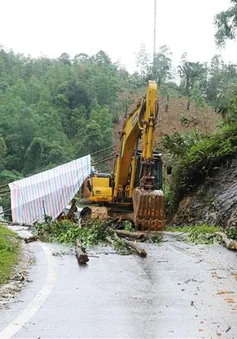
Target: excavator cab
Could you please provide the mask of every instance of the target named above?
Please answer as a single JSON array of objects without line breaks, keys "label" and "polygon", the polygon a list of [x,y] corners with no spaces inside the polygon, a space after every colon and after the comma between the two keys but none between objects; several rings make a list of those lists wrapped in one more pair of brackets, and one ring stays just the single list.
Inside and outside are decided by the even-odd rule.
[{"label": "excavator cab", "polygon": [[[154,151],[153,154],[153,161],[154,163],[153,168],[154,184],[154,188],[157,190],[162,190],[163,186],[163,169],[162,154]],[[135,183],[135,187],[139,186],[139,184],[141,177],[142,165],[142,161],[141,157],[142,153],[143,152],[139,151],[137,153],[137,166]]]}]

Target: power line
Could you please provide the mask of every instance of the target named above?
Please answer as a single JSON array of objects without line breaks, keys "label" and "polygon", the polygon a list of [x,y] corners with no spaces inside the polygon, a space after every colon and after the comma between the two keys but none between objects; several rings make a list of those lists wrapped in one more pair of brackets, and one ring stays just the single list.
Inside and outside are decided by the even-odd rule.
[{"label": "power line", "polygon": [[90,154],[92,156],[96,154],[101,153],[105,151],[110,149],[118,147],[116,145],[112,145],[112,146],[102,149],[99,150]]},{"label": "power line", "polygon": [[111,155],[100,160],[93,163],[92,165],[94,166],[99,164],[104,163],[108,161],[113,160],[115,159],[115,155],[113,155],[115,154]]}]

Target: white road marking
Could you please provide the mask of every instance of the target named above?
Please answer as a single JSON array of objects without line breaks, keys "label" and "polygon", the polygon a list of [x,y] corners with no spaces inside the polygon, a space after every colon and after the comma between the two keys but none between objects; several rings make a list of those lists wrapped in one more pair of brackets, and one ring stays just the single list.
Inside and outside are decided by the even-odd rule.
[{"label": "white road marking", "polygon": [[47,278],[45,283],[38,294],[26,307],[17,318],[10,323],[0,334],[0,339],[9,339],[19,331],[34,315],[44,303],[50,294],[55,284],[56,280],[56,273],[54,269],[53,269],[51,253],[47,246],[45,244],[39,243],[44,250],[48,266],[48,271]]}]

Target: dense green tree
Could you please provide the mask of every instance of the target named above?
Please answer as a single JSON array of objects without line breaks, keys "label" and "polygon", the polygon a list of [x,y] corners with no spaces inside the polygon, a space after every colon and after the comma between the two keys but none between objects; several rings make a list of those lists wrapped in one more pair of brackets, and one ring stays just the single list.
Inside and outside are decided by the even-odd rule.
[{"label": "dense green tree", "polygon": [[202,64],[198,62],[191,62],[187,60],[187,55],[185,52],[182,57],[180,66],[179,67],[179,73],[181,81],[181,89],[183,90],[183,94],[188,97],[187,111],[188,109],[189,111],[190,103],[191,91],[193,90],[195,86],[200,88],[199,89],[201,90],[202,86],[204,80],[207,75],[207,71],[205,65]]},{"label": "dense green tree", "polygon": [[160,47],[159,51],[155,56],[153,62],[151,66],[151,78],[155,80],[161,85],[168,81],[169,80],[171,80],[172,75],[171,77],[172,59],[171,61],[172,54],[169,48],[165,45]]},{"label": "dense green tree", "polygon": [[96,55],[91,58],[94,62],[102,65],[106,65],[111,64],[111,61],[109,57],[104,51],[100,50]]},{"label": "dense green tree", "polygon": [[64,64],[64,65],[68,65],[71,66],[71,63],[69,54],[65,53],[62,53],[59,58],[58,60]]},{"label": "dense green tree", "polygon": [[226,104],[231,96],[234,89],[237,83],[237,69],[236,65],[230,64],[225,64],[223,60],[217,55],[212,58],[208,72],[208,80],[206,90],[206,95],[205,97],[208,102],[214,106],[221,106]]},{"label": "dense green tree", "polygon": [[0,134],[0,171],[3,171],[5,168],[5,159],[4,159],[7,152],[7,148],[3,137]]},{"label": "dense green tree", "polygon": [[101,128],[99,124],[94,120],[91,120],[91,121],[87,123],[85,127],[84,136],[78,148],[78,156],[82,156],[88,154],[93,153],[99,150],[103,144],[103,137],[101,133]]},{"label": "dense green tree", "polygon": [[147,52],[144,44],[142,44],[139,52],[137,55],[136,65],[138,70],[138,72],[141,76],[143,78],[147,78],[149,74],[151,71],[151,58],[149,54]]},{"label": "dense green tree", "polygon": [[[63,85],[59,88],[59,94],[63,94],[66,100],[66,102],[70,109],[75,109],[75,108],[80,106],[84,106],[88,108],[90,104],[90,99],[85,84],[79,82],[74,79],[68,83]],[[61,106],[61,101],[60,104]]]},{"label": "dense green tree", "polygon": [[139,75],[143,78],[145,84],[149,80],[155,80],[160,85],[166,82],[171,79],[172,58],[172,54],[168,46],[164,45],[159,48],[159,52],[154,55],[153,58],[147,53],[144,45],[142,45],[140,50],[137,56],[137,67]]},{"label": "dense green tree", "polygon": [[33,173],[33,172],[41,167],[43,154],[44,150],[44,140],[40,138],[34,138],[31,143],[29,147],[26,151],[25,159],[24,164],[23,173],[26,174]]},{"label": "dense green tree", "polygon": [[231,5],[228,9],[217,14],[215,18],[215,24],[217,31],[216,29],[215,39],[217,44],[223,46],[225,45],[226,40],[233,40],[236,38],[237,20],[237,0],[230,0]]}]

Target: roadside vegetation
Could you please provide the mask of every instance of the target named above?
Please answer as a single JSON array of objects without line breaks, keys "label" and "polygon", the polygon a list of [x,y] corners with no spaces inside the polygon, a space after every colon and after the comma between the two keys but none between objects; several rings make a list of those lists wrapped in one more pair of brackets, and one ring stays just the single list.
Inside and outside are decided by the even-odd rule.
[{"label": "roadside vegetation", "polygon": [[227,111],[227,115],[221,126],[217,130],[217,132],[211,135],[202,135],[197,131],[190,134],[181,134],[177,132],[171,135],[164,136],[161,142],[161,147],[169,152],[168,157],[168,164],[172,165],[173,170],[171,183],[168,188],[166,196],[167,200],[167,211],[169,214],[175,212],[178,204],[185,195],[196,190],[198,186],[204,183],[207,185],[211,182],[211,178],[221,169],[230,166],[232,159],[237,157],[237,108],[230,103]]},{"label": "roadside vegetation", "polygon": [[17,235],[6,227],[1,225],[0,226],[0,284],[6,283],[11,277],[12,271],[15,265],[18,263],[20,254],[20,241]]},{"label": "roadside vegetation", "polygon": [[[194,225],[196,226],[189,225],[174,227],[176,226],[166,226],[165,230],[169,232],[178,232],[183,234],[182,239],[187,242],[193,244],[206,244],[223,243],[223,236],[229,240],[234,242],[234,246],[236,246],[237,234],[237,229],[234,227],[232,227],[225,229],[221,227],[206,224]],[[231,249],[237,249],[235,248],[228,248]]]},{"label": "roadside vegetation", "polygon": [[219,243],[221,239],[218,239],[218,237],[211,236],[213,235],[217,232],[222,232],[223,230],[222,228],[205,224],[197,226],[188,225],[179,227],[169,226],[166,227],[166,231],[173,232],[180,232],[184,234],[184,240],[190,243],[195,244],[208,244]]},{"label": "roadside vegetation", "polygon": [[[171,182],[166,190],[167,206],[167,213],[171,214],[175,212],[179,203],[185,195],[196,190],[199,185],[205,183],[207,186],[211,181],[212,177],[222,168],[230,166],[232,159],[237,157],[237,89],[236,76],[234,82],[226,80],[237,66],[229,64],[225,66],[219,62],[219,58],[217,57],[212,59],[211,68],[209,80],[211,85],[207,92],[203,91],[202,80],[196,78],[195,82],[195,86],[191,86],[190,81],[193,68],[192,68],[190,63],[185,63],[185,58],[180,68],[181,74],[190,76],[184,77],[187,91],[188,98],[192,94],[190,102],[195,101],[198,106],[205,107],[206,103],[212,101],[207,97],[214,99],[211,104],[214,104],[216,112],[221,115],[222,120],[215,133],[211,135],[201,134],[198,129],[188,133],[179,133],[177,131],[170,135],[165,135],[162,139],[160,146],[164,151],[169,153],[167,163],[173,166],[173,174]],[[216,31],[215,38],[217,45],[222,46],[229,40],[235,40],[237,35],[237,2],[234,0],[230,0],[230,7],[216,15],[215,20]],[[224,86],[221,90],[218,84],[219,80]],[[195,72],[197,77],[200,72]],[[202,91],[195,91],[196,88]],[[190,92],[187,88],[191,88]]]}]

